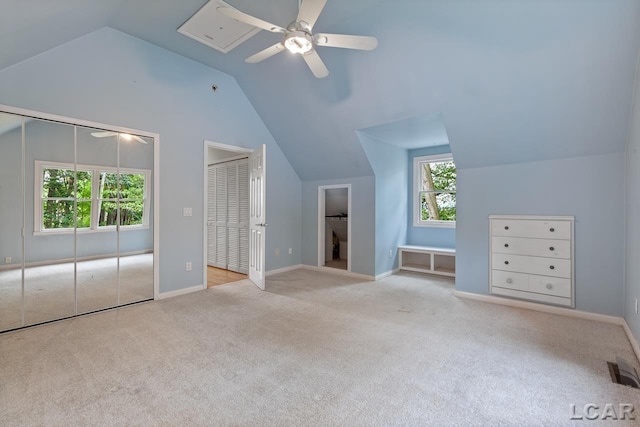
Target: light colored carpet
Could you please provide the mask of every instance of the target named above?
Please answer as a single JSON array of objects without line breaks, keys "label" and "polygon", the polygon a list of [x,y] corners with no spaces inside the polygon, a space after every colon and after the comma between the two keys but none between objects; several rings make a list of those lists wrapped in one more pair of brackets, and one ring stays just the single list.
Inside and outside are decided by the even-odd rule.
[{"label": "light colored carpet", "polygon": [[247,425],[334,425],[357,426],[392,425],[514,425],[569,425],[570,403],[582,408],[585,403],[636,403],[640,402],[640,391],[610,383],[606,363],[617,355],[633,360],[633,353],[622,329],[617,326],[453,298],[453,281],[404,273],[373,283],[315,271],[299,270],[268,278],[268,291],[262,292],[247,280],[161,301],[152,302],[16,332],[0,335],[0,418],[2,425]]},{"label": "light colored carpet", "polygon": [[[56,264],[25,268],[25,324],[30,325],[75,315],[74,306],[74,262]],[[118,274],[117,257],[78,262],[77,273],[78,313],[86,313],[111,307],[118,306]],[[136,302],[153,298],[154,291],[153,282],[153,253],[139,255],[120,257],[120,305]],[[21,269],[0,271],[0,331],[22,327],[22,292]]]}]

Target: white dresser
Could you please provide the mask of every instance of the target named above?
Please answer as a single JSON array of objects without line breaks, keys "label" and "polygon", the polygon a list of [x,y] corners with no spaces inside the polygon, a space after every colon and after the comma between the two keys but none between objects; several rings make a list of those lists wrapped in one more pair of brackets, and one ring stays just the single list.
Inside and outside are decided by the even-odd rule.
[{"label": "white dresser", "polygon": [[490,294],[568,307],[575,307],[574,278],[574,216],[552,216],[492,215],[488,218],[490,222]]}]

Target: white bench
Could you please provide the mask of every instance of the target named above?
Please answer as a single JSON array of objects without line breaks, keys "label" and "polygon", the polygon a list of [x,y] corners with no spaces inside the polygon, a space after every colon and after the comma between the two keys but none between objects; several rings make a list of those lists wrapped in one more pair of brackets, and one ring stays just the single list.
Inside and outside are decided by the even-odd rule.
[{"label": "white bench", "polygon": [[455,277],[455,258],[456,250],[451,248],[444,248],[407,245],[398,246],[399,254],[399,268],[403,270],[440,275],[451,277]]}]

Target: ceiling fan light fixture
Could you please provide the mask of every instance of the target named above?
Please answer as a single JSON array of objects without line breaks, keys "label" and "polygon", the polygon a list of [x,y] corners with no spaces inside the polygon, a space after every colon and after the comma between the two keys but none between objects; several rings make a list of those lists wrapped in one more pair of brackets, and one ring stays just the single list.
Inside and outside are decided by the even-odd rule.
[{"label": "ceiling fan light fixture", "polygon": [[284,42],[286,49],[293,53],[305,54],[313,49],[313,42],[310,36],[306,33],[302,31],[293,31],[288,33],[286,38]]}]

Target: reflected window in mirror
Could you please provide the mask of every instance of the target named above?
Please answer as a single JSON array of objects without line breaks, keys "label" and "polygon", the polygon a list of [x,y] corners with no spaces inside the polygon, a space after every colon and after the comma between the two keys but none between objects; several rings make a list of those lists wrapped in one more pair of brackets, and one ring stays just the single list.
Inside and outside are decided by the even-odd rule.
[{"label": "reflected window in mirror", "polygon": [[58,233],[73,232],[76,227],[81,232],[113,230],[119,222],[121,229],[147,228],[149,224],[149,196],[151,171],[108,167],[96,165],[78,165],[77,169],[71,164],[36,161],[37,176],[35,193],[40,195],[41,201],[35,205],[35,233]]}]

